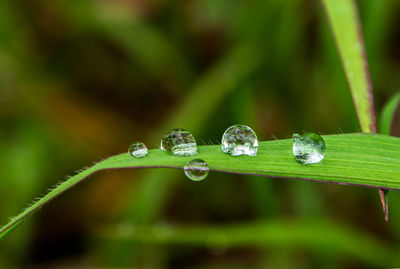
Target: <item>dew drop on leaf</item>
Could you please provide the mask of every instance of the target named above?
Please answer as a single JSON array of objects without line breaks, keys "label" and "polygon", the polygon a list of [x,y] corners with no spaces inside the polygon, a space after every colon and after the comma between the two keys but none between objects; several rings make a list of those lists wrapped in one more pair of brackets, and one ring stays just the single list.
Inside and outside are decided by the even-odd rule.
[{"label": "dew drop on leaf", "polygon": [[222,151],[231,155],[232,156],[246,155],[253,156],[257,155],[258,145],[258,141],[256,133],[249,127],[245,125],[233,125],[226,130],[223,135],[221,143],[222,145]]},{"label": "dew drop on leaf", "polygon": [[139,158],[144,157],[148,154],[148,150],[145,144],[141,142],[136,142],[131,144],[128,150],[129,155]]},{"label": "dew drop on leaf", "polygon": [[195,181],[201,181],[206,178],[209,172],[209,168],[207,163],[204,160],[200,159],[194,159],[186,163],[184,168],[184,172],[185,174],[190,180]]},{"label": "dew drop on leaf", "polygon": [[305,164],[319,163],[324,158],[326,151],[326,147],[325,142],[321,136],[315,133],[306,133],[302,135],[297,134],[293,134],[294,143],[293,146],[293,153],[297,161],[304,165]]},{"label": "dew drop on leaf", "polygon": [[193,156],[199,153],[198,152],[197,145],[193,135],[189,131],[179,128],[177,129],[172,129],[162,137],[160,148],[165,151],[169,152],[176,156]]}]

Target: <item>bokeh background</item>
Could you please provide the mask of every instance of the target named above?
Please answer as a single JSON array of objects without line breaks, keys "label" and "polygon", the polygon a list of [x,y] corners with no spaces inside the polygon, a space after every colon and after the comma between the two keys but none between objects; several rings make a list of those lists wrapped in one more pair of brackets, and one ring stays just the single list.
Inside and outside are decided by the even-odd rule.
[{"label": "bokeh background", "polygon": [[[132,141],[143,141],[151,148],[158,147],[161,135],[169,129],[180,127],[191,130],[199,144],[218,144],[225,129],[235,123],[247,124],[255,130],[261,140],[290,138],[293,132],[312,131],[324,134],[359,132],[359,127],[346,80],[322,4],[317,0],[216,0],[163,1],[159,0],[1,0],[0,8],[0,223],[4,223],[47,189],[78,169],[108,156],[125,152]],[[58,198],[28,220],[0,245],[0,268],[347,268],[378,268],[389,261],[400,249],[400,194],[390,192],[390,223],[385,224],[377,190],[364,188],[236,175],[212,173],[201,183],[190,182],[181,172],[162,169],[101,171]],[[383,105],[400,87],[400,2],[395,0],[373,1],[358,1],[374,91],[375,103],[378,119]],[[218,233],[201,233],[194,229],[186,242],[173,239],[163,240],[163,233],[197,226],[221,228]],[[261,239],[242,245],[230,245],[229,238],[238,235]],[[154,240],[138,240],[137,232],[144,235]],[[223,230],[231,225],[238,225],[238,231]],[[262,225],[258,230],[247,224]],[[273,235],[263,240],[263,234]]]}]

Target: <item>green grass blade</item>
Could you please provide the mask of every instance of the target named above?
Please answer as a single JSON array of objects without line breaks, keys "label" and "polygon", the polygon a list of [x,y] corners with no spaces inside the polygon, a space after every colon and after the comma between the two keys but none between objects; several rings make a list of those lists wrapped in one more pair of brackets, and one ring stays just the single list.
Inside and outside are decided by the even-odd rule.
[{"label": "green grass blade", "polygon": [[[323,182],[400,190],[400,138],[383,135],[361,134],[344,134],[324,136],[328,149],[326,157],[321,163],[303,166],[296,162],[292,153],[292,139],[260,142],[258,155],[253,157],[248,156],[232,157],[221,152],[220,145],[204,146],[199,147],[200,152],[196,157],[207,161],[211,170],[230,173],[236,173],[294,179],[319,181]],[[176,157],[157,149],[149,150],[149,156],[142,158],[134,158],[125,153],[111,157],[81,172],[60,184],[36,202],[31,205],[0,229],[0,240],[27,217],[56,197],[80,182],[94,172],[105,169],[124,168],[183,168],[186,162],[194,157]]]},{"label": "green grass blade", "polygon": [[318,252],[323,248],[329,251],[335,257],[341,257],[346,256],[368,264],[391,266],[398,264],[400,260],[398,253],[399,249],[390,246],[367,233],[345,227],[339,224],[325,221],[269,221],[264,222],[218,226],[173,226],[169,225],[147,226],[139,226],[131,224],[126,224],[102,228],[94,231],[94,236],[105,240],[119,240],[158,245],[176,245],[195,246],[215,248],[267,247],[271,249],[305,249]]},{"label": "green grass blade", "polygon": [[391,129],[396,110],[398,109],[400,102],[400,93],[397,93],[397,94],[393,96],[385,106],[382,112],[380,124],[380,133],[388,135],[392,134],[391,133]]},{"label": "green grass blade", "polygon": [[353,101],[355,105],[362,132],[371,133],[375,133],[376,129],[375,116],[371,82],[365,50],[360,22],[356,6],[353,0],[323,0],[330,22],[333,31],[349,85],[352,93]]}]

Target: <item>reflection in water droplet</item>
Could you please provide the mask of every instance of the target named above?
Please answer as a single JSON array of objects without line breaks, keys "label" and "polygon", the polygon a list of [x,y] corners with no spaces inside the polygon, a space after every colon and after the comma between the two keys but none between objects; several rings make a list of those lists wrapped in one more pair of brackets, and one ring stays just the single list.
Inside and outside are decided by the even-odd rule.
[{"label": "reflection in water droplet", "polygon": [[294,143],[293,146],[293,153],[297,161],[304,165],[305,164],[309,164],[321,162],[324,157],[326,152],[326,147],[325,142],[321,136],[315,133],[306,133],[302,135],[297,134],[293,134]]},{"label": "reflection in water droplet", "polygon": [[180,128],[176,129],[172,129],[162,137],[161,144],[161,149],[165,151],[171,152],[174,156],[192,156],[198,153],[197,145],[193,135],[190,132]]},{"label": "reflection in water droplet", "polygon": [[187,177],[193,181],[201,181],[206,178],[209,172],[209,168],[207,163],[204,160],[200,159],[194,159],[190,161],[189,161],[184,168],[184,172]]},{"label": "reflection in water droplet", "polygon": [[148,154],[148,150],[145,144],[141,142],[136,142],[131,144],[128,150],[128,152],[131,156],[139,158],[144,157]]},{"label": "reflection in water droplet", "polygon": [[227,129],[224,133],[222,137],[222,151],[229,154],[232,156],[246,155],[253,156],[257,155],[258,145],[258,141],[256,133],[249,127],[245,125],[233,125]]}]

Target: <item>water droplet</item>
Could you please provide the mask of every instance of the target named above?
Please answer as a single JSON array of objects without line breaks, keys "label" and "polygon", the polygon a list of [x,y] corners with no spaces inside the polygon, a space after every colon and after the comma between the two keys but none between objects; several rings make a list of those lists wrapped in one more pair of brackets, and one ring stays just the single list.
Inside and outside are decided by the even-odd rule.
[{"label": "water droplet", "polygon": [[309,164],[321,162],[324,157],[326,152],[326,147],[325,142],[321,136],[315,133],[306,133],[302,135],[297,134],[293,134],[294,143],[293,146],[293,153],[297,161],[304,165],[305,164]]},{"label": "water droplet", "polygon": [[207,163],[204,160],[200,159],[194,159],[186,163],[184,168],[184,172],[186,176],[190,179],[194,181],[201,181],[206,178],[209,172],[209,168]]},{"label": "water droplet", "polygon": [[141,142],[134,142],[136,143],[132,143],[128,150],[128,152],[131,156],[139,158],[144,157],[148,154],[148,150],[145,144]]},{"label": "water droplet", "polygon": [[257,155],[258,145],[258,141],[256,133],[249,127],[245,125],[233,125],[227,129],[224,133],[222,137],[222,150],[224,153],[228,153],[232,156],[246,155],[253,156]]},{"label": "water droplet", "polygon": [[197,145],[193,135],[189,131],[179,128],[177,129],[172,129],[162,137],[161,144],[161,149],[165,151],[171,152],[174,156],[192,156],[198,154]]}]

